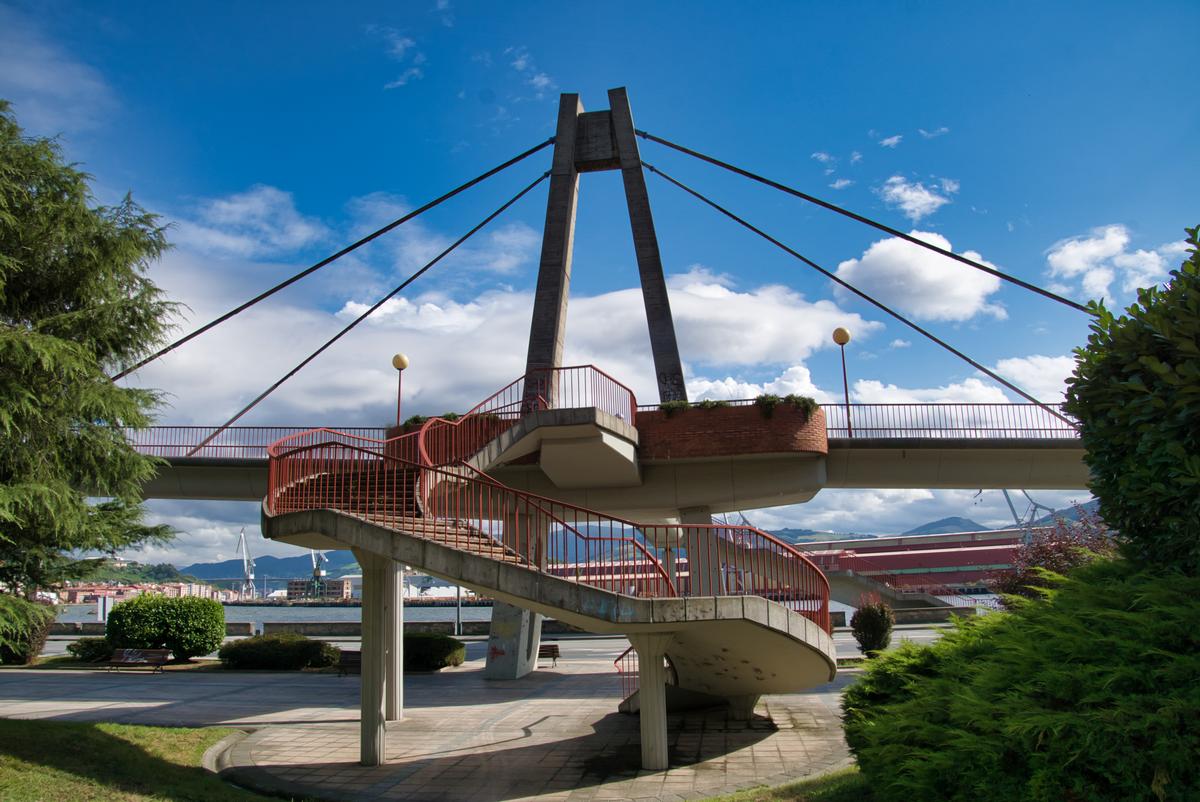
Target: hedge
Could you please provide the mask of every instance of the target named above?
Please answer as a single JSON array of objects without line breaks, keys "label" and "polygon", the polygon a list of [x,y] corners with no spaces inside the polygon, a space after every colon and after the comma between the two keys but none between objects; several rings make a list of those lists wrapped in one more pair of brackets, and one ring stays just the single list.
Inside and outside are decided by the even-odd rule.
[{"label": "hedge", "polygon": [[930,647],[906,643],[871,660],[862,678],[843,697],[846,739],[880,801],[910,802],[915,799],[1004,802],[1042,802],[1118,800],[1168,802],[1200,799],[1200,630],[1200,578],[1143,569],[1123,560],[1096,562],[1054,582],[1055,587],[1038,600],[1013,599],[1014,610],[967,620]]},{"label": "hedge", "polygon": [[278,633],[250,637],[227,643],[220,648],[218,654],[225,667],[233,669],[295,670],[330,666],[338,662],[340,650],[336,646],[295,633]]},{"label": "hedge", "polygon": [[49,605],[30,602],[20,597],[0,593],[0,664],[16,664],[21,665],[33,663],[41,653],[56,615],[54,608]]},{"label": "hedge", "polygon": [[218,601],[193,597],[174,598],[149,595],[142,595],[116,605],[109,615],[105,636],[114,648],[169,648],[177,661],[211,653],[220,646],[225,636],[224,609]]},{"label": "hedge", "polygon": [[436,633],[404,633],[404,671],[435,671],[445,667],[462,665],[465,660],[466,648],[464,643],[452,637]]},{"label": "hedge", "polygon": [[69,653],[78,660],[85,662],[98,662],[108,660],[112,655],[114,650],[107,638],[97,637],[85,637],[68,644],[66,648]]}]

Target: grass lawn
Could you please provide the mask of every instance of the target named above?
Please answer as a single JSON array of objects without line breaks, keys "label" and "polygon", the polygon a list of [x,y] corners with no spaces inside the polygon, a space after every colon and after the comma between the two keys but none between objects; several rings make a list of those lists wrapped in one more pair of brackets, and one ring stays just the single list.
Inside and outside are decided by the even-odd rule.
[{"label": "grass lawn", "polygon": [[752,789],[731,796],[721,797],[711,802],[872,802],[874,797],[867,782],[856,768],[849,768],[812,780],[806,780],[780,787]]},{"label": "grass lawn", "polygon": [[6,802],[73,802],[77,800],[116,800],[135,802],[154,800],[239,801],[267,799],[224,784],[201,768],[201,757],[208,748],[234,730],[219,728],[190,729],[111,724],[0,719],[0,798]]}]

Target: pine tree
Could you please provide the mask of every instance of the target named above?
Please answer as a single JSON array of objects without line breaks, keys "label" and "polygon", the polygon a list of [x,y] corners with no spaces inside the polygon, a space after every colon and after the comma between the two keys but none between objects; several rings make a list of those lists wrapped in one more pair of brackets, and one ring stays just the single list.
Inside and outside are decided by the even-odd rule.
[{"label": "pine tree", "polygon": [[175,309],[146,276],[149,265],[168,247],[162,225],[128,196],[115,207],[96,206],[89,189],[89,176],[65,162],[55,140],[25,137],[6,102],[0,100],[0,583],[9,591],[31,595],[35,589],[84,572],[90,563],[71,560],[70,553],[82,550],[109,552],[171,537],[167,527],[142,525],[141,486],[156,470],[155,461],[137,453],[126,441],[123,428],[147,426],[160,400],[157,392],[117,386],[107,377],[163,342]]}]

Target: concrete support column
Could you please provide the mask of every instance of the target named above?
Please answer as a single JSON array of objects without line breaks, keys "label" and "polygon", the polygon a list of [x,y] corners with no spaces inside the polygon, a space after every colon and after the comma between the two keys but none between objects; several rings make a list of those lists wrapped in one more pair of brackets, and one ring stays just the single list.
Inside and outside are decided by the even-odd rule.
[{"label": "concrete support column", "polygon": [[387,645],[385,685],[385,713],[387,722],[403,719],[403,605],[404,565],[394,560],[385,560],[387,566],[383,572],[385,583],[384,598],[386,614],[385,620]]},{"label": "concrete support column", "polygon": [[[536,670],[543,615],[500,602],[493,605],[484,675],[487,679],[516,679]],[[502,542],[533,561],[541,568],[546,566],[549,520],[527,505],[518,505],[512,513],[506,513],[503,523]]]},{"label": "concrete support column", "polygon": [[[704,506],[687,508],[679,510],[680,521],[683,526],[683,538],[688,550],[689,569],[693,595],[724,595],[726,591],[723,581],[722,561],[727,555],[727,548],[707,525],[711,525],[712,519],[711,508]],[[704,529],[694,525],[705,525]],[[693,527],[685,526],[692,523]]]},{"label": "concrete support column", "polygon": [[363,574],[362,607],[362,653],[360,687],[360,763],[365,766],[379,766],[385,761],[385,693],[387,670],[386,594],[387,584],[387,566],[392,560],[356,548],[354,552]]},{"label": "concrete support column", "polygon": [[639,678],[638,698],[639,705],[642,770],[667,770],[669,763],[668,733],[667,728],[665,650],[672,637],[667,633],[629,634],[629,640],[638,654]]},{"label": "concrete support column", "polygon": [[759,694],[748,694],[728,697],[729,715],[732,720],[741,721],[747,721],[753,718],[755,707],[759,698]]}]

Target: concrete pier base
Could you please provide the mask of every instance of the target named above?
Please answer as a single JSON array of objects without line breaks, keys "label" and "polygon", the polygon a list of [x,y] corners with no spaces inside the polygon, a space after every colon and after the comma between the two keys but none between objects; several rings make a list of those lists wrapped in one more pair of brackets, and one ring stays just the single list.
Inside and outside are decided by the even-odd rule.
[{"label": "concrete pier base", "polygon": [[666,678],[665,657],[666,649],[672,635],[664,633],[632,634],[628,638],[638,654],[641,750],[642,770],[666,770],[669,763],[666,700]]},{"label": "concrete pier base", "polygon": [[737,721],[747,721],[753,718],[755,706],[760,698],[758,694],[749,694],[729,697],[728,696],[729,713],[730,719]]},{"label": "concrete pier base", "polygon": [[488,679],[516,679],[524,676],[536,669],[543,615],[497,601],[493,606],[484,676]]},{"label": "concrete pier base", "polygon": [[403,718],[403,633],[404,629],[403,612],[403,565],[397,561],[384,558],[385,566],[383,570],[384,588],[384,623],[386,630],[385,712],[386,721],[397,721]]}]

